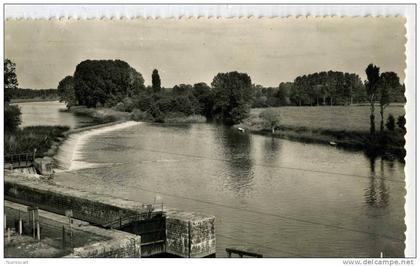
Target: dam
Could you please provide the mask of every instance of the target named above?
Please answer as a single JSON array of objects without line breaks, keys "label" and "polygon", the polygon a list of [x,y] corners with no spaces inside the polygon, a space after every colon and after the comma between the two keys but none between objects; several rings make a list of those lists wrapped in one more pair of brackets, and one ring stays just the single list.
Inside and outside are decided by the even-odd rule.
[{"label": "dam", "polygon": [[[165,208],[162,204],[142,204],[138,202],[132,201],[61,186],[43,181],[14,176],[6,174],[4,186],[5,206],[5,212],[8,219],[7,224],[16,224],[18,217],[25,216],[25,205],[29,209],[37,208],[41,221],[48,219],[50,224],[65,228],[66,215],[71,221],[70,227],[77,231],[84,230],[86,234],[94,235],[99,238],[96,243],[79,243],[78,247],[62,255],[77,257],[191,257],[199,258],[204,257],[216,257],[215,216]],[[78,223],[88,225],[81,227],[73,226]],[[30,225],[31,220],[25,220],[26,227]],[[41,232],[49,231],[41,228]]]}]

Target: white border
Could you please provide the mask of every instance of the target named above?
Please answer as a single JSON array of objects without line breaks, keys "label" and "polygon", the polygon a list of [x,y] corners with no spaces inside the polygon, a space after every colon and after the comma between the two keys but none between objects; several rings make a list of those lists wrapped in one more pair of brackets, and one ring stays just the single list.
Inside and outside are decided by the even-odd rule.
[{"label": "white border", "polygon": [[[415,205],[416,201],[415,192],[415,153],[416,149],[415,140],[415,114],[416,110],[415,99],[415,85],[416,42],[415,38],[416,30],[416,8],[412,5],[368,5],[364,4],[328,5],[316,5],[318,1],[311,1],[311,5],[301,5],[297,4],[291,5],[257,5],[253,4],[237,5],[228,4],[216,5],[166,5],[162,0],[160,5],[132,5],[121,6],[112,4],[98,5],[6,5],[5,7],[6,18],[53,18],[65,17],[94,18],[147,17],[151,18],[166,17],[195,17],[199,16],[212,17],[230,17],[293,16],[300,15],[323,16],[365,16],[370,15],[375,16],[402,15],[407,18],[406,73],[405,85],[407,89],[406,96],[408,100],[406,106],[406,115],[408,132],[406,136],[406,148],[407,152],[405,174],[406,172],[406,187],[407,191],[405,208],[406,212],[406,249],[405,253],[407,257],[414,257],[416,253],[414,242],[416,234],[415,227]],[[30,264],[60,263],[69,264],[87,263],[92,264],[99,263],[103,264],[105,260],[43,260],[29,260]],[[342,259],[309,259],[304,262],[326,265],[333,265],[342,264]],[[299,264],[304,261],[297,259],[283,259],[280,261],[289,264]],[[200,264],[214,263],[214,260],[194,260]],[[123,260],[122,263],[146,263],[135,260]],[[263,263],[276,263],[276,260],[265,259]],[[161,261],[155,259],[150,261],[155,264]],[[3,200],[3,185],[0,191]],[[3,117],[1,117],[1,127],[3,127]],[[3,257],[3,251],[1,247],[0,256]],[[1,204],[0,211],[3,212],[3,204]],[[27,1],[17,1],[15,3],[23,3]],[[3,37],[3,26],[0,33]],[[241,264],[249,261],[241,260]],[[332,3],[337,1],[322,1]],[[185,259],[177,261],[184,263]],[[2,109],[3,101],[1,101],[0,106]],[[117,261],[111,260],[112,265]],[[3,144],[0,149],[3,153]],[[0,162],[3,166],[2,157]],[[379,1],[391,3],[390,1]],[[3,240],[3,233],[0,234]],[[49,3],[53,1],[43,1]],[[105,2],[91,1],[99,3]],[[3,218],[0,222],[2,226]],[[170,263],[177,262],[171,260]],[[129,3],[134,1],[126,1]]]}]

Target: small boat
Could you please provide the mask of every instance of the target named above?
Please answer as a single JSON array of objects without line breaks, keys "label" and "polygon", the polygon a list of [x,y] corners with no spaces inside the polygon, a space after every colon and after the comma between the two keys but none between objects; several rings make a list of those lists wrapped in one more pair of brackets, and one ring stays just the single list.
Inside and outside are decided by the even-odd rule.
[{"label": "small boat", "polygon": [[246,130],[240,127],[237,128],[237,129],[242,132],[246,132],[244,131]]},{"label": "small boat", "polygon": [[338,144],[336,142],[332,141],[331,141],[328,143],[332,146],[336,146]]}]

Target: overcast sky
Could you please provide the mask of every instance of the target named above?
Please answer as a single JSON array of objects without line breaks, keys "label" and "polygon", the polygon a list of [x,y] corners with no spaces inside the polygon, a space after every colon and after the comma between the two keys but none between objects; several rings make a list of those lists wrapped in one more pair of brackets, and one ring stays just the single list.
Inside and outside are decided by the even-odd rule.
[{"label": "overcast sky", "polygon": [[403,80],[405,64],[404,50],[405,40],[404,18],[325,18],[249,19],[175,19],[98,21],[92,20],[7,20],[5,28],[5,56],[17,64],[17,72],[20,88],[56,88],[60,80],[67,75],[72,75],[78,62],[88,59],[120,59],[127,62],[143,75],[146,85],[151,84],[151,74],[154,67],[159,70],[163,86],[170,87],[182,83],[192,84],[203,81],[210,84],[213,77],[219,72],[226,72],[235,70],[248,73],[251,77],[253,83],[268,86],[276,86],[283,81],[292,81],[296,76],[321,71],[333,70],[358,73],[364,81],[364,70],[369,63],[373,63],[381,67],[381,71],[395,71]]}]

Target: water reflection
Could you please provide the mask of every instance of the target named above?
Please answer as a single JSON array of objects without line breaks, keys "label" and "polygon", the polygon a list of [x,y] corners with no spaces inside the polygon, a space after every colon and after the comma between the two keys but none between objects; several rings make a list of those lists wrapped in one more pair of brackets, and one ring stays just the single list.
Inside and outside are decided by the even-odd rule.
[{"label": "water reflection", "polygon": [[385,182],[384,165],[384,159],[380,157],[380,169],[378,177],[376,174],[376,158],[372,157],[370,160],[370,179],[368,188],[366,189],[365,196],[366,202],[370,207],[379,208],[383,209],[387,207],[389,203],[389,190]]},{"label": "water reflection", "polygon": [[277,161],[280,153],[281,141],[277,138],[272,137],[270,138],[266,137],[268,138],[264,138],[264,155],[263,153],[264,162],[268,164],[275,164]]},{"label": "water reflection", "polygon": [[218,133],[217,140],[221,142],[221,147],[223,147],[223,156],[229,168],[229,172],[226,176],[226,182],[228,189],[234,191],[236,195],[244,196],[252,186],[253,178],[254,180],[253,161],[251,154],[251,136],[231,128],[225,127],[221,127]]}]

